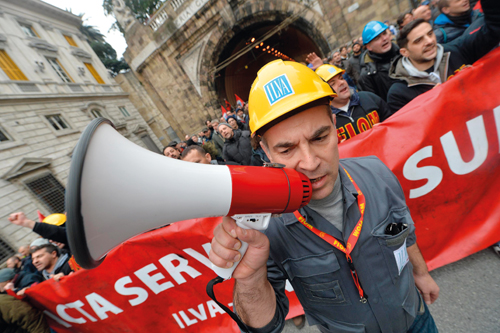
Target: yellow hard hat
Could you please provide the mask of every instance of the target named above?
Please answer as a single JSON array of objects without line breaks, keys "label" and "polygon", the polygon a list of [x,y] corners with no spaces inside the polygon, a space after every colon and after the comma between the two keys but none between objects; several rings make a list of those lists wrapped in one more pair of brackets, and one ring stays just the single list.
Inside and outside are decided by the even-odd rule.
[{"label": "yellow hard hat", "polygon": [[60,226],[66,222],[66,216],[65,214],[55,213],[56,214],[52,214],[44,218],[42,222],[45,223],[53,225]]},{"label": "yellow hard hat", "polygon": [[326,82],[327,82],[337,75],[340,74],[344,74],[345,72],[346,71],[333,65],[325,64],[317,68],[315,72]]},{"label": "yellow hard hat", "polygon": [[253,83],[250,91],[248,103],[249,107],[250,128],[253,136],[260,129],[274,120],[289,112],[314,101],[327,97],[333,97],[337,96],[329,85],[324,81],[312,70],[306,66],[295,62],[279,60],[275,60],[267,64],[258,71],[257,77]]}]

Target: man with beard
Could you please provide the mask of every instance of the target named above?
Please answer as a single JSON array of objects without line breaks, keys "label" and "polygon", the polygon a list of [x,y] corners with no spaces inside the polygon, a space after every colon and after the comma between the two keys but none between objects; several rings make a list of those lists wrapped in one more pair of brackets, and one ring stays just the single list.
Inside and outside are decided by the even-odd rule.
[{"label": "man with beard", "polygon": [[176,145],[167,145],[163,150],[163,155],[170,158],[176,159],[180,159],[180,154],[179,150],[176,149]]},{"label": "man with beard", "polygon": [[333,90],[337,95],[330,103],[331,110],[336,117],[336,125],[339,142],[342,142],[372,128],[375,125],[388,118],[390,115],[386,102],[376,95],[370,92],[358,92],[352,91],[343,77],[343,70],[334,66],[324,64],[315,71],[324,81],[328,83]]},{"label": "man with beard", "polygon": [[390,79],[388,74],[391,62],[399,53],[399,48],[391,42],[392,35],[386,25],[381,22],[375,21],[370,21],[364,28],[362,35],[363,42],[367,49],[361,56],[360,63],[361,69],[359,83],[360,90],[372,92],[380,97],[385,101],[387,98],[387,94],[394,80]]},{"label": "man with beard", "polygon": [[[440,9],[441,13],[436,19],[433,27],[437,42],[441,44],[445,44],[450,42],[463,35],[463,34],[471,25],[475,21],[482,16],[479,10],[473,11],[468,0],[440,0],[438,3],[438,8]],[[477,25],[473,27],[478,27],[483,23],[482,19]]]},{"label": "man with beard", "polygon": [[482,0],[484,15],[485,25],[472,34],[466,34],[450,43],[443,45],[438,44],[431,25],[422,19],[413,21],[403,28],[398,37],[398,44],[401,48],[401,55],[393,62],[390,72],[390,77],[399,81],[392,86],[388,95],[388,103],[390,111],[394,113],[419,95],[428,91],[437,85],[444,82],[463,66],[472,64],[498,45],[500,38],[500,2],[493,0]]}]

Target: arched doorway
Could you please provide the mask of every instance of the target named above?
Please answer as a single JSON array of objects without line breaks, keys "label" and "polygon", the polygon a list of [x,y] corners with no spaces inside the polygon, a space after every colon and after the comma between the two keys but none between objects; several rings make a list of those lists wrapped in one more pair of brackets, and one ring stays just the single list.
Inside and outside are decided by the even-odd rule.
[{"label": "arched doorway", "polygon": [[[323,58],[328,52],[329,47],[325,39],[303,19],[299,19],[292,24],[277,33],[262,43],[254,47],[248,52],[231,63],[215,75],[214,80],[217,97],[221,103],[225,98],[234,106],[236,94],[246,101],[252,84],[260,68],[271,61],[278,59],[280,54],[284,55],[298,62],[304,62],[308,53],[314,52]],[[217,64],[219,64],[238,52],[254,40],[259,39],[278,25],[280,21],[264,21],[249,26],[235,34],[225,46],[220,54]]]}]

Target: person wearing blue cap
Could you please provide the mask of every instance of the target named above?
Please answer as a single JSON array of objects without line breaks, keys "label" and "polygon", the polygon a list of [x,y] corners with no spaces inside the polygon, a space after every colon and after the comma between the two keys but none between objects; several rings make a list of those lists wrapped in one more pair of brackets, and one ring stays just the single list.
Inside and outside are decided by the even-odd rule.
[{"label": "person wearing blue cap", "polygon": [[361,70],[360,74],[359,85],[360,90],[374,93],[386,101],[388,92],[391,86],[395,81],[389,78],[389,71],[391,60],[399,54],[399,47],[391,42],[392,35],[387,25],[378,21],[370,21],[364,28],[362,34],[363,43],[367,49],[361,56],[360,61],[360,66]]}]

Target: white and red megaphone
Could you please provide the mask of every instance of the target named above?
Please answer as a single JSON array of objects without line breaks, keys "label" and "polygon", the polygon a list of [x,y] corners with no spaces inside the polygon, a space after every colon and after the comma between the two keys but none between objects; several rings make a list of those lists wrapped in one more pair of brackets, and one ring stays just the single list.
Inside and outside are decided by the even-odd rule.
[{"label": "white and red megaphone", "polygon": [[[175,222],[196,218],[245,214],[236,217],[237,223],[245,228],[266,229],[270,215],[294,211],[308,204],[312,193],[310,181],[306,176],[292,169],[242,166],[222,166],[198,164],[180,161],[157,154],[138,146],[119,134],[108,119],[99,118],[92,121],[83,132],[73,154],[66,192],[67,230],[70,248],[78,264],[87,269],[97,267],[111,249],[130,238],[149,230]],[[217,274],[226,279],[230,277],[236,265],[229,269],[213,268]],[[242,246],[242,258],[247,246]]]}]

